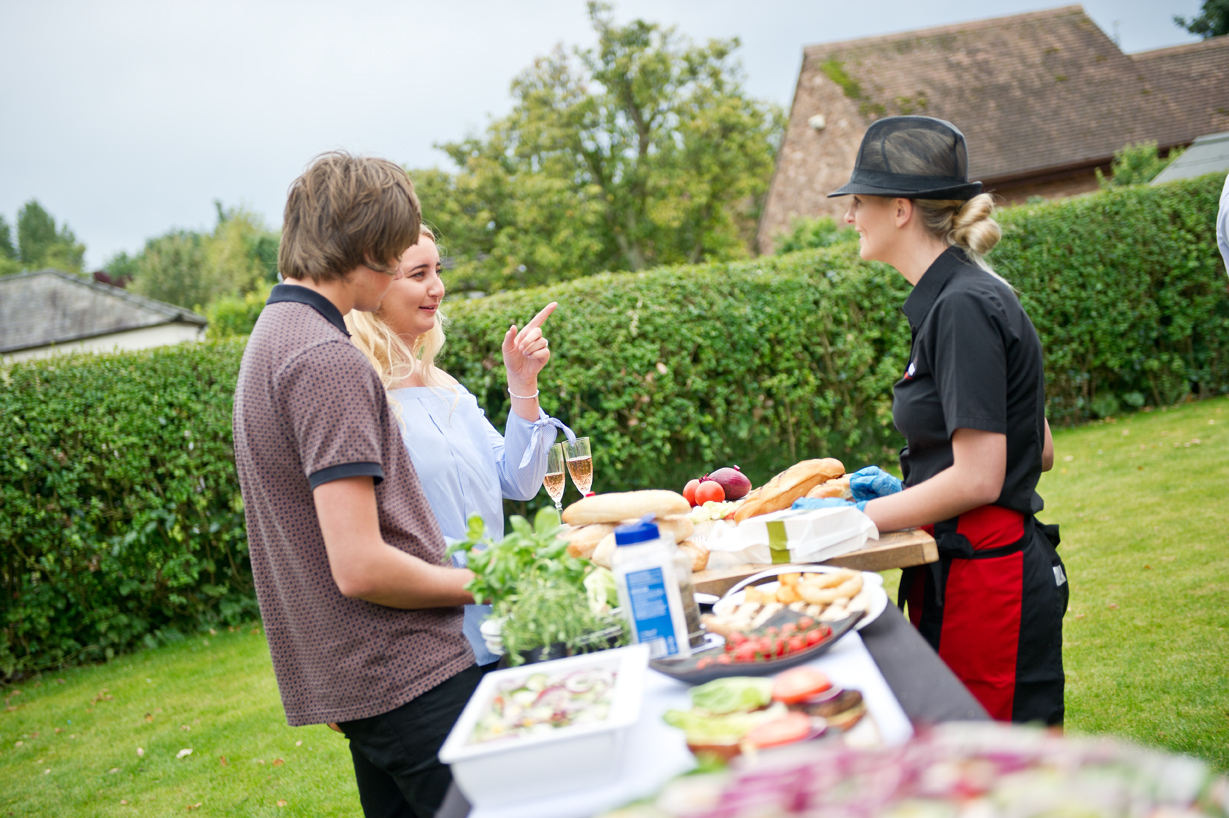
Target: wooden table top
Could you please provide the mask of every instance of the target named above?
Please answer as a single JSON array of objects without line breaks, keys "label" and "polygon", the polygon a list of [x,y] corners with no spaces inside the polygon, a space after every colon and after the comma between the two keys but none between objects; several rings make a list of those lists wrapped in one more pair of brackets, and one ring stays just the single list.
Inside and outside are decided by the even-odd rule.
[{"label": "wooden table top", "polygon": [[[879,540],[870,540],[866,548],[818,563],[865,571],[877,571],[914,566],[938,561],[937,548],[934,539],[920,528],[906,531],[882,533]],[[695,591],[721,596],[740,580],[774,566],[766,564],[747,564],[736,567],[701,571],[693,574]]]}]

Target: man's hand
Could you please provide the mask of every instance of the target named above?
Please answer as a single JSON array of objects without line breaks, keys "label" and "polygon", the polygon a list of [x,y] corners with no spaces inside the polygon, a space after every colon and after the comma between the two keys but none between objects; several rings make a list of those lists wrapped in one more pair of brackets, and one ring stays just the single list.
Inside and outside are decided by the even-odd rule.
[{"label": "man's hand", "polygon": [[374,485],[370,475],[331,481],[315,488],[313,497],[327,552],[332,575],[342,595],[396,608],[411,609],[455,606],[473,603],[473,596],[463,588],[474,576],[469,570],[433,565],[390,546],[383,541],[380,531]]}]

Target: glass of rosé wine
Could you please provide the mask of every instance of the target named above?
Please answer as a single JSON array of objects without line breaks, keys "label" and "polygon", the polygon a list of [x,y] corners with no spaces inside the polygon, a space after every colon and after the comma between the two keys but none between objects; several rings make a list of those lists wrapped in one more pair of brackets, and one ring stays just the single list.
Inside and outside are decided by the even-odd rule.
[{"label": "glass of ros\u00e9 wine", "polygon": [[554,502],[557,512],[562,513],[561,501],[566,484],[565,470],[565,461],[563,444],[554,444],[548,451],[548,462],[547,471],[544,480],[544,486],[548,494]]},{"label": "glass of ros\u00e9 wine", "polygon": [[576,487],[583,497],[590,492],[593,480],[593,467],[590,446],[590,441],[588,437],[581,437],[573,441],[563,441],[563,445],[567,468]]}]

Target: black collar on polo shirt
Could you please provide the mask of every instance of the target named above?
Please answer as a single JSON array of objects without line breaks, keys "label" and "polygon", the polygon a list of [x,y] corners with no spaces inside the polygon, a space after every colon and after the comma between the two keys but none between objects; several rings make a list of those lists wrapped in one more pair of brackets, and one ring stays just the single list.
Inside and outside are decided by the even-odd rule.
[{"label": "black collar on polo shirt", "polygon": [[962,249],[951,245],[930,266],[916,285],[903,306],[903,310],[907,317],[912,332],[916,333],[939,295],[955,273],[969,262]]},{"label": "black collar on polo shirt", "polygon": [[273,287],[266,304],[285,302],[293,302],[305,304],[313,308],[348,337],[350,336],[343,319],[342,315],[335,305],[324,296],[317,292],[306,287],[292,284],[278,284]]}]

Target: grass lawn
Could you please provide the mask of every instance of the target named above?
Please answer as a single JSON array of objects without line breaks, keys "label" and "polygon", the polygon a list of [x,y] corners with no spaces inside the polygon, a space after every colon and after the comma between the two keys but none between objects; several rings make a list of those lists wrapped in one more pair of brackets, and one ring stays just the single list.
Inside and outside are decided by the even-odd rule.
[{"label": "grass lawn", "polygon": [[[1062,524],[1062,553],[1071,582],[1071,606],[1065,622],[1067,729],[1077,733],[1109,733],[1203,758],[1229,773],[1229,399],[1217,399],[1055,433],[1057,467],[1042,479],[1040,490],[1048,505],[1041,519]],[[355,815],[360,811],[345,740],[322,726],[292,729],[285,724],[263,636],[251,626],[232,632],[196,636],[182,643],[117,659],[107,665],[74,669],[5,689],[6,708],[0,717],[0,815],[161,815],[188,810],[217,815]],[[898,571],[886,577],[894,593]]]}]

